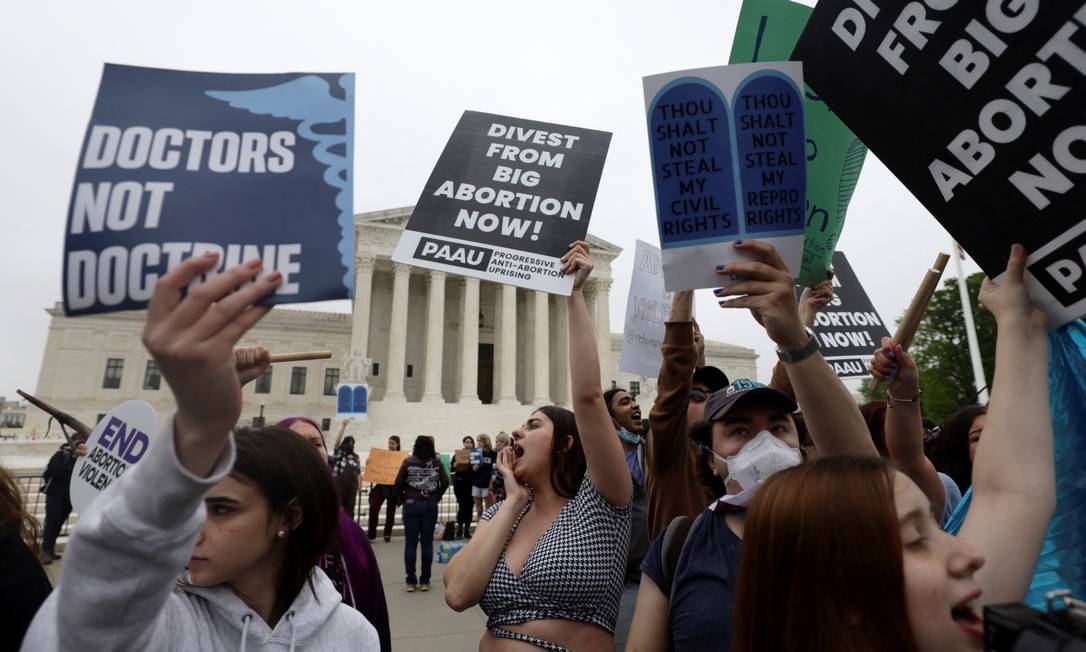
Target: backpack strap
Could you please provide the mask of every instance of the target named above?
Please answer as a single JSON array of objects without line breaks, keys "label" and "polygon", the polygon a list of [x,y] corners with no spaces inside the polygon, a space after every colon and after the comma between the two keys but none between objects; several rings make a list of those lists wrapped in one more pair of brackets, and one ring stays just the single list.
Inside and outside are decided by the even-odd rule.
[{"label": "backpack strap", "polygon": [[674,580],[674,575],[690,529],[695,519],[688,515],[681,515],[676,517],[670,522],[665,531],[661,546],[661,556],[664,584],[660,589],[670,595]]}]

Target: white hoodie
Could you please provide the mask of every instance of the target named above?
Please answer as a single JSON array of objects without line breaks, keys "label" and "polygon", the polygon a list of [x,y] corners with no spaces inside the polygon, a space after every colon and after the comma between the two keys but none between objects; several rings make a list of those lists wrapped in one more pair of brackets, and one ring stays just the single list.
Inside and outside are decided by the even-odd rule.
[{"label": "white hoodie", "polygon": [[182,467],[176,458],[171,418],[144,458],[102,493],[81,517],[68,543],[62,581],[38,612],[24,640],[23,652],[53,651],[164,650],[348,650],[377,651],[381,648],[376,630],[359,612],[344,605],[328,577],[318,568],[311,578],[317,597],[306,583],[273,630],[227,586],[201,588],[176,582],[191,554],[206,517],[203,498],[208,489],[229,474],[235,462],[233,437],[208,478],[197,478]]}]

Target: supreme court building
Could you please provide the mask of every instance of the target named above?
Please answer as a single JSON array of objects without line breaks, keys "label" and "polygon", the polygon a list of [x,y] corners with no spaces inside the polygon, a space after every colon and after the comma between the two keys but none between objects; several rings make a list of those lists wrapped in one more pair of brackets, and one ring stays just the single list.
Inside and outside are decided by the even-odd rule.
[{"label": "supreme court building", "polygon": [[[335,387],[340,382],[367,382],[370,387],[369,417],[366,423],[352,423],[348,432],[359,437],[358,449],[384,445],[388,435],[399,434],[408,450],[417,434],[436,435],[439,450],[455,449],[464,434],[507,432],[524,422],[534,405],[570,405],[567,298],[392,262],[391,255],[413,207],[406,207],[356,215],[355,279],[358,297],[351,313],[323,312],[277,307],[249,332],[242,345],[266,345],[273,353],[330,349],[332,359],[278,364],[244,389],[243,423],[262,413],[269,424],[291,415],[307,415],[335,434]],[[36,395],[90,425],[123,400],[138,398],[149,401],[162,419],[173,410],[172,396],[139,339],[145,314],[141,311],[68,318],[59,304],[50,309],[51,322]],[[637,394],[646,418],[655,392],[655,380],[618,372],[623,335],[612,333],[608,307],[612,283],[611,264],[622,249],[589,235],[596,267],[585,292],[600,354],[603,388],[616,384]],[[751,349],[706,341],[706,360],[733,377],[755,377],[756,354]],[[25,428],[43,434],[48,416],[35,408],[28,409]]]}]

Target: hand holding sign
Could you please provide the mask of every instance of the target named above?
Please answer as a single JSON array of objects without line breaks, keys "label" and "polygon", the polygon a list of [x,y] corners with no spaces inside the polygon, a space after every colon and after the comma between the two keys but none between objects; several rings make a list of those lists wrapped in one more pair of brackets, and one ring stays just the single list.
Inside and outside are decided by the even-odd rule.
[{"label": "hand holding sign", "polygon": [[183,466],[195,474],[204,475],[210,472],[221,451],[221,445],[241,414],[242,401],[241,386],[232,351],[235,343],[271,309],[254,304],[272,292],[281,282],[283,276],[276,271],[254,281],[261,268],[261,260],[255,259],[209,278],[182,297],[182,290],[200,275],[209,272],[218,264],[218,256],[213,254],[188,259],[157,281],[149,306],[143,340],[173,392],[178,407],[174,422],[178,456]]},{"label": "hand holding sign", "polygon": [[795,285],[788,267],[774,246],[766,242],[754,240],[735,241],[733,246],[737,250],[755,259],[751,261],[740,261],[717,266],[716,273],[732,281],[713,292],[718,297],[741,295],[736,298],[719,301],[719,306],[726,308],[748,308],[773,341],[783,350],[797,349],[807,343],[808,337],[800,320],[798,308],[795,298]]},{"label": "hand holding sign", "polygon": [[919,373],[915,362],[901,344],[895,345],[889,337],[882,337],[882,347],[875,350],[870,367],[870,374],[879,381],[888,383],[887,390],[889,397],[906,401],[914,401],[919,396]]},{"label": "hand holding sign", "polygon": [[1022,245],[1016,244],[1012,246],[1006,270],[999,285],[986,277],[979,293],[979,302],[993,314],[1001,331],[1006,327],[1020,327],[1030,331],[1046,332],[1048,321],[1046,314],[1032,303],[1029,292],[1024,284],[1024,272],[1028,253]]},{"label": "hand holding sign", "polygon": [[594,263],[589,253],[589,246],[587,242],[579,240],[569,245],[570,251],[561,257],[561,270],[563,274],[575,273],[573,290],[581,290],[585,282],[590,275],[594,268]]},{"label": "hand holding sign", "polygon": [[802,323],[809,328],[813,328],[817,314],[834,299],[834,294],[831,280],[826,280],[812,288],[808,287],[803,290],[799,303],[799,310]]}]

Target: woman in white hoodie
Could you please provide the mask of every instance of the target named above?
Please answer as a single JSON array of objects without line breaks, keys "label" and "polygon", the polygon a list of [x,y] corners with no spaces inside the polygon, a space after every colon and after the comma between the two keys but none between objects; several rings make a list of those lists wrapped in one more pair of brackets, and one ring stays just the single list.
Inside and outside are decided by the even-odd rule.
[{"label": "woman in white hoodie", "polygon": [[[298,437],[271,429],[230,435],[241,413],[242,395],[231,349],[269,308],[253,305],[280,284],[278,271],[259,277],[259,258],[212,277],[183,294],[183,289],[218,266],[217,255],[187,259],[156,283],[142,339],[172,388],[178,407],[142,461],[107,489],[81,517],[69,543],[63,582],[40,609],[24,641],[23,650],[261,650],[328,649],[379,650],[378,634],[360,613],[342,604],[338,593],[316,563],[336,538],[336,500],[331,478],[315,452]],[[176,579],[187,568],[186,579]]]}]

